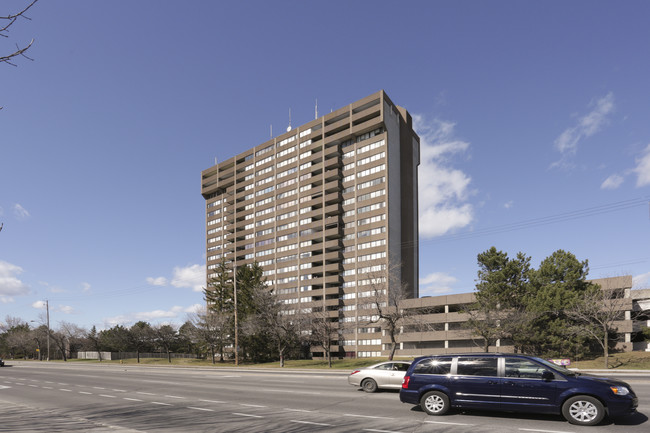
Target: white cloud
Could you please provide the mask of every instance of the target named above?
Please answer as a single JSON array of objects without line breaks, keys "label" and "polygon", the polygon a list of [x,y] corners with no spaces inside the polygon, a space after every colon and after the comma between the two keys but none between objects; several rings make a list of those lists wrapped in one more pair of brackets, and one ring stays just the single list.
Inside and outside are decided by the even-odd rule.
[{"label": "white cloud", "polygon": [[193,291],[200,292],[202,291],[206,280],[205,267],[201,265],[196,264],[194,265],[190,265],[182,268],[176,267],[174,269],[173,276],[171,283],[174,287],[183,288],[192,288]]},{"label": "white cloud", "polygon": [[451,167],[449,159],[453,156],[468,151],[469,143],[454,138],[454,132],[455,124],[435,119],[431,121],[425,120],[422,116],[414,115],[414,127],[421,139],[420,149],[419,184],[419,223],[420,237],[429,238],[442,235],[456,229],[469,225],[473,219],[473,206],[467,202],[470,190],[471,177],[460,170]]},{"label": "white cloud", "polygon": [[44,301],[39,301],[41,300],[34,302],[31,306],[36,309],[46,309],[46,302]]},{"label": "white cloud", "polygon": [[91,286],[90,284],[86,282],[82,282],[82,291],[85,292],[89,292],[91,290]]},{"label": "white cloud", "polygon": [[7,303],[14,302],[13,296],[20,296],[29,294],[29,287],[17,277],[23,272],[23,268],[4,261],[0,260],[0,303]]},{"label": "white cloud", "polygon": [[632,171],[637,174],[637,179],[636,186],[639,187],[650,185],[650,143],[642,153],[641,157],[636,159],[636,167]]},{"label": "white cloud", "polygon": [[147,283],[151,285],[158,286],[166,286],[168,283],[166,278],[164,277],[160,277],[156,278],[148,277],[147,279]]},{"label": "white cloud", "polygon": [[633,276],[633,288],[635,289],[639,289],[650,288],[650,272],[642,274],[635,276]]},{"label": "white cloud", "polygon": [[75,312],[73,308],[73,307],[70,306],[60,305],[54,308],[53,307],[53,311],[60,312],[66,314],[72,314]]},{"label": "white cloud", "polygon": [[561,133],[554,143],[555,148],[561,153],[562,157],[560,160],[551,164],[551,168],[565,168],[571,165],[568,161],[569,157],[575,155],[577,152],[580,141],[591,136],[600,130],[608,121],[607,117],[614,109],[614,94],[611,92],[605,96],[590,104],[589,106],[594,108],[588,114],[578,119],[576,125],[567,129]]},{"label": "white cloud", "polygon": [[22,220],[27,218],[31,215],[30,214],[23,206],[19,204],[15,204],[13,207],[14,214],[17,219]]},{"label": "white cloud", "polygon": [[624,177],[617,174],[614,174],[610,176],[601,184],[601,189],[608,189],[612,190],[616,189],[621,186],[621,185],[624,181]]},{"label": "white cloud", "polygon": [[511,200],[509,201],[504,204],[504,208],[509,209],[511,209],[514,205],[514,201]]},{"label": "white cloud", "polygon": [[167,310],[158,309],[150,311],[130,313],[122,315],[107,318],[103,319],[106,326],[111,327],[118,325],[129,326],[139,321],[152,322],[159,321],[163,321],[166,319],[181,319],[181,316],[188,313],[194,313],[203,307],[199,304],[195,304],[187,307],[174,306]]},{"label": "white cloud", "polygon": [[438,295],[445,293],[451,292],[453,284],[457,282],[456,278],[445,273],[439,272],[428,274],[425,278],[420,278],[419,283],[420,297]]}]

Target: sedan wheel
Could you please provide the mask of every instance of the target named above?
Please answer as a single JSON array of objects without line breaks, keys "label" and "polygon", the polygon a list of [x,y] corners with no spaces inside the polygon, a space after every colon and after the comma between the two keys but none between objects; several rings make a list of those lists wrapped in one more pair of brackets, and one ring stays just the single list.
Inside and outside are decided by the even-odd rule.
[{"label": "sedan wheel", "polygon": [[366,379],[361,383],[362,388],[365,392],[372,393],[377,391],[378,387],[377,383],[372,379]]},{"label": "sedan wheel", "polygon": [[450,406],[449,399],[447,395],[441,392],[437,391],[427,392],[422,398],[421,401],[421,407],[424,411],[430,415],[442,415],[446,414],[449,410]]},{"label": "sedan wheel", "polygon": [[605,413],[604,406],[598,399],[588,396],[576,396],[567,400],[562,407],[562,414],[572,424],[589,426],[598,424],[604,417]]}]

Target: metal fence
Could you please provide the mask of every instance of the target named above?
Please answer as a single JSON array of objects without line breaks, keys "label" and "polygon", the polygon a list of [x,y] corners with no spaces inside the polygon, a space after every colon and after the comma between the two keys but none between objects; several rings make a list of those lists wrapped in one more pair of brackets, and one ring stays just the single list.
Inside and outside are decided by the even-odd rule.
[{"label": "metal fence", "polygon": [[[112,360],[133,359],[138,357],[137,352],[101,352],[101,360]],[[84,352],[76,352],[76,359],[99,359],[99,352],[95,351],[86,351]],[[160,358],[167,359],[168,355],[166,352],[144,353],[141,352],[139,355],[141,359],[144,358]],[[173,353],[169,353],[170,358],[176,358],[195,359],[199,358],[196,354]]]}]

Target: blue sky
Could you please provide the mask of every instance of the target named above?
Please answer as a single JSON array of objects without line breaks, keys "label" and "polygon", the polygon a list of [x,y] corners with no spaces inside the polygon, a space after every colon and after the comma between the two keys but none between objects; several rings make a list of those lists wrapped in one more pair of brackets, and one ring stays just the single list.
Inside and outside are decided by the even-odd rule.
[{"label": "blue sky", "polygon": [[[493,246],[513,256],[520,251],[532,257],[533,266],[560,248],[590,261],[590,278],[633,275],[635,288],[650,288],[650,30],[648,1],[403,1],[129,1],[39,1],[0,43],[2,54],[35,39],[28,59],[16,59],[17,66],[0,65],[0,214],[0,322],[8,316],[41,321],[44,300],[49,299],[52,327],[62,321],[101,328],[138,321],[181,323],[203,301],[204,249],[204,203],[200,193],[200,171],[269,139],[271,125],[276,135],[287,127],[290,108],[293,126],[313,120],[315,100],[322,115],[382,89],[412,114],[422,141],[420,175],[420,293],[426,295],[470,292],[475,286],[477,254]],[[2,1],[0,15],[18,11],[28,0]]]}]

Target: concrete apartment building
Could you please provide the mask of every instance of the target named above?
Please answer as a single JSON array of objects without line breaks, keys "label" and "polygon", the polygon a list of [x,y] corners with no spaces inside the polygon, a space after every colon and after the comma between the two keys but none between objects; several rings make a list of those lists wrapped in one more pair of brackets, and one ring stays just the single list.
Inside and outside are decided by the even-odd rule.
[{"label": "concrete apartment building", "polygon": [[[339,345],[331,348],[333,355],[352,357],[375,357],[388,355],[390,339],[377,323],[371,324],[376,276],[390,269],[395,281],[385,285],[386,290],[401,285],[407,288],[407,299],[401,302],[402,308],[418,310],[417,326],[406,323],[400,331],[396,356],[408,357],[436,353],[482,351],[482,346],[463,325],[467,318],[462,309],[475,300],[473,293],[418,298],[418,192],[419,138],[413,130],[411,115],[395,104],[381,91],[309,122],[218,164],[202,172],[202,194],[206,201],[206,239],[207,279],[216,276],[215,270],[223,258],[230,268],[259,262],[269,283],[283,303],[287,314],[312,313],[324,314],[339,326]],[[620,350],[645,350],[648,345],[632,342],[632,337],[641,327],[634,317],[644,317],[650,326],[650,292],[631,290],[632,278],[628,276],[593,281],[607,290],[618,290],[626,295],[619,324]],[[507,352],[513,349],[507,341],[501,341],[493,349]]]},{"label": "concrete apartment building", "polygon": [[371,277],[385,272],[390,264],[392,274],[408,291],[407,297],[418,298],[418,192],[419,138],[413,130],[411,117],[406,110],[394,104],[383,90],[298,127],[214,166],[202,172],[202,194],[206,201],[206,231],[207,277],[212,278],[223,257],[230,265],[239,266],[257,261],[263,268],[269,284],[285,305],[287,314],[320,312],[340,326],[339,346],[332,351],[357,357],[380,356],[382,351],[382,334],[379,326],[355,326],[369,321],[372,311]]}]

